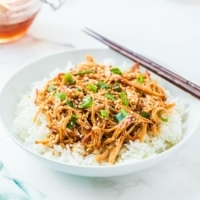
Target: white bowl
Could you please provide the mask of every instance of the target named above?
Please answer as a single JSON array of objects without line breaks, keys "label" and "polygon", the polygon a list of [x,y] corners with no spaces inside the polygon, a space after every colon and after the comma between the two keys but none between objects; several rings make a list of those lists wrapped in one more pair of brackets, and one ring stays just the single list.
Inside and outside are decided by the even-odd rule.
[{"label": "white bowl", "polygon": [[62,68],[66,66],[67,61],[70,61],[75,64],[84,61],[87,53],[91,54],[97,62],[100,62],[106,58],[113,58],[119,67],[124,61],[131,66],[134,62],[109,49],[105,48],[106,49],[86,49],[63,52],[48,56],[35,61],[23,67],[14,74],[7,82],[4,86],[0,94],[0,122],[5,131],[10,137],[13,140],[23,149],[39,161],[56,170],[71,174],[79,175],[83,176],[100,177],[117,176],[135,172],[148,168],[158,163],[163,160],[168,156],[172,154],[185,143],[195,130],[200,120],[200,104],[199,100],[173,85],[162,79],[160,79],[165,88],[174,96],[180,99],[185,103],[189,105],[188,109],[187,118],[185,122],[185,127],[186,127],[183,138],[180,142],[171,148],[157,155],[137,162],[133,162],[110,166],[86,166],[67,164],[62,163],[45,158],[28,149],[14,134],[12,129],[15,116],[16,105],[20,101],[21,95],[25,93],[25,91],[29,90],[31,83],[41,80],[45,77],[57,67]]}]

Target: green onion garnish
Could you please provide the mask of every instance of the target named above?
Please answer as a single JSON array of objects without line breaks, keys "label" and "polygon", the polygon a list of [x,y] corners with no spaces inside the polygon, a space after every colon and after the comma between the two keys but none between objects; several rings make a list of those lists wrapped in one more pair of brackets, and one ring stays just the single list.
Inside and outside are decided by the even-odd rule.
[{"label": "green onion garnish", "polygon": [[126,110],[122,109],[120,110],[122,111],[114,116],[114,120],[118,123],[125,118],[128,114]]},{"label": "green onion garnish", "polygon": [[55,97],[59,98],[61,101],[65,100],[66,98],[66,94],[64,93],[57,92],[56,94],[55,92]]},{"label": "green onion garnish", "polygon": [[119,92],[121,92],[122,88],[121,90],[120,83],[119,82],[115,82],[114,87],[113,85],[113,90]]},{"label": "green onion garnish", "polygon": [[119,68],[112,68],[109,70],[115,74],[122,75],[122,74]]},{"label": "green onion garnish", "polygon": [[104,119],[108,119],[109,118],[109,114],[108,110],[100,110],[101,117]]},{"label": "green onion garnish", "polygon": [[93,84],[90,83],[87,85],[87,89],[95,93],[97,92],[97,86]]},{"label": "green onion garnish", "polygon": [[144,78],[142,74],[140,74],[139,76],[138,74],[137,81],[137,82],[142,83],[144,82]]},{"label": "green onion garnish", "polygon": [[123,92],[120,92],[120,95],[122,102],[123,105],[128,106],[129,104],[128,98],[125,92],[121,91]]},{"label": "green onion garnish", "polygon": [[64,77],[63,77],[67,84],[71,85],[75,83],[75,77],[69,72],[65,74]]},{"label": "green onion garnish", "polygon": [[73,107],[73,102],[71,101],[66,101],[66,105],[71,106],[69,107]]},{"label": "green onion garnish", "polygon": [[118,98],[116,96],[112,94],[107,92],[105,95],[108,99],[112,100],[116,100]]},{"label": "green onion garnish", "polygon": [[84,98],[82,102],[79,106],[79,108],[84,108],[82,109],[88,108],[92,106],[93,101],[91,96],[88,96]]},{"label": "green onion garnish", "polygon": [[103,89],[109,89],[110,88],[109,84],[105,83],[101,81],[99,81],[97,85],[99,87]]},{"label": "green onion garnish", "polygon": [[69,121],[67,125],[67,129],[68,128],[72,130],[73,129],[78,118],[76,115],[72,115],[70,120]]},{"label": "green onion garnish", "polygon": [[55,90],[56,89],[54,85],[50,85],[47,90],[49,92],[51,92]]},{"label": "green onion garnish", "polygon": [[168,122],[168,118],[166,118],[160,117],[160,119],[164,122]]},{"label": "green onion garnish", "polygon": [[161,110],[158,114],[159,118],[164,122],[168,122],[168,118],[163,117],[162,115],[162,111]]},{"label": "green onion garnish", "polygon": [[148,112],[144,111],[142,111],[141,114],[142,117],[150,119],[150,114]]}]

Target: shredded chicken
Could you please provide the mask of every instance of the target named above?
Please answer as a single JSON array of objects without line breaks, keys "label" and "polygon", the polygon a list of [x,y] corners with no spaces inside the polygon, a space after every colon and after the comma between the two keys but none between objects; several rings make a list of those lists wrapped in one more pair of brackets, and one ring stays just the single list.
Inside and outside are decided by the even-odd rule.
[{"label": "shredded chicken", "polygon": [[115,163],[122,147],[126,142],[138,140],[143,143],[146,134],[157,136],[159,133],[159,126],[162,121],[167,121],[167,117],[170,110],[174,105],[174,103],[167,103],[165,93],[163,88],[159,86],[157,82],[151,79],[150,75],[147,71],[142,73],[138,63],[134,64],[128,72],[122,72],[119,68],[112,66],[107,66],[96,63],[91,55],[88,55],[85,62],[79,64],[68,72],[59,74],[55,77],[47,82],[44,88],[36,91],[36,96],[35,103],[38,107],[38,111],[35,116],[35,122],[40,114],[45,115],[48,122],[48,127],[50,131],[48,138],[36,141],[36,143],[46,145],[53,148],[54,144],[60,144],[63,148],[67,144],[74,144],[78,142],[82,144],[85,148],[85,155],[93,153],[96,155],[96,161],[99,162],[105,161],[111,164]]}]

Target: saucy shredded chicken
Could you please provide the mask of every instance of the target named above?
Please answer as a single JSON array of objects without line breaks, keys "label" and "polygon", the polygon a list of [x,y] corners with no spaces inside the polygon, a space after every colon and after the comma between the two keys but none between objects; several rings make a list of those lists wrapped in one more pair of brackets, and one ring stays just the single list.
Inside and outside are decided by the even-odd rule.
[{"label": "saucy shredded chicken", "polygon": [[99,162],[105,161],[111,164],[115,163],[122,147],[126,142],[138,140],[142,143],[146,134],[156,137],[159,133],[159,126],[162,121],[167,122],[167,117],[170,110],[174,105],[174,103],[167,103],[164,89],[158,85],[156,81],[152,80],[148,71],[141,73],[139,63],[134,64],[128,72],[122,72],[118,67],[99,64],[95,61],[91,55],[87,55],[85,62],[79,64],[68,72],[64,73],[60,73],[46,83],[45,88],[36,90],[35,104],[38,106],[38,111],[35,116],[35,122],[40,114],[44,114],[48,122],[48,126],[50,133],[47,138],[36,141],[36,144],[42,144],[52,148],[56,144],[61,145],[64,149],[67,144],[81,143],[85,149],[85,156],[92,153],[96,155],[96,161]]}]

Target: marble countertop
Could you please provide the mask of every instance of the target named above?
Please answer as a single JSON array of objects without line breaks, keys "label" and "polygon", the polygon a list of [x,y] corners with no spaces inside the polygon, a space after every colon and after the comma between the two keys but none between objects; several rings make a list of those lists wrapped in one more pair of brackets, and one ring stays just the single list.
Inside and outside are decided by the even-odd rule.
[{"label": "marble countertop", "polygon": [[[77,48],[103,47],[105,46],[84,33],[80,30],[86,26],[141,54],[145,55],[161,63],[195,83],[200,84],[200,59],[199,55],[200,49],[200,0],[103,0],[99,1],[85,0],[68,0],[59,10],[54,11],[48,6],[44,4],[39,14],[25,36],[21,39],[12,43],[0,45],[0,88],[16,70],[30,62],[39,58],[50,54]],[[37,162],[31,157],[24,152],[0,129],[0,160],[3,162],[11,176],[28,182],[54,199],[64,200],[68,199],[79,200],[118,200],[131,199],[144,200],[149,199],[160,200],[158,199],[166,200],[170,199],[179,200],[196,200],[200,199],[200,139],[200,126],[185,145],[176,153],[152,168],[144,170],[140,172],[118,177],[100,178],[82,177],[61,173],[48,168]]]}]

